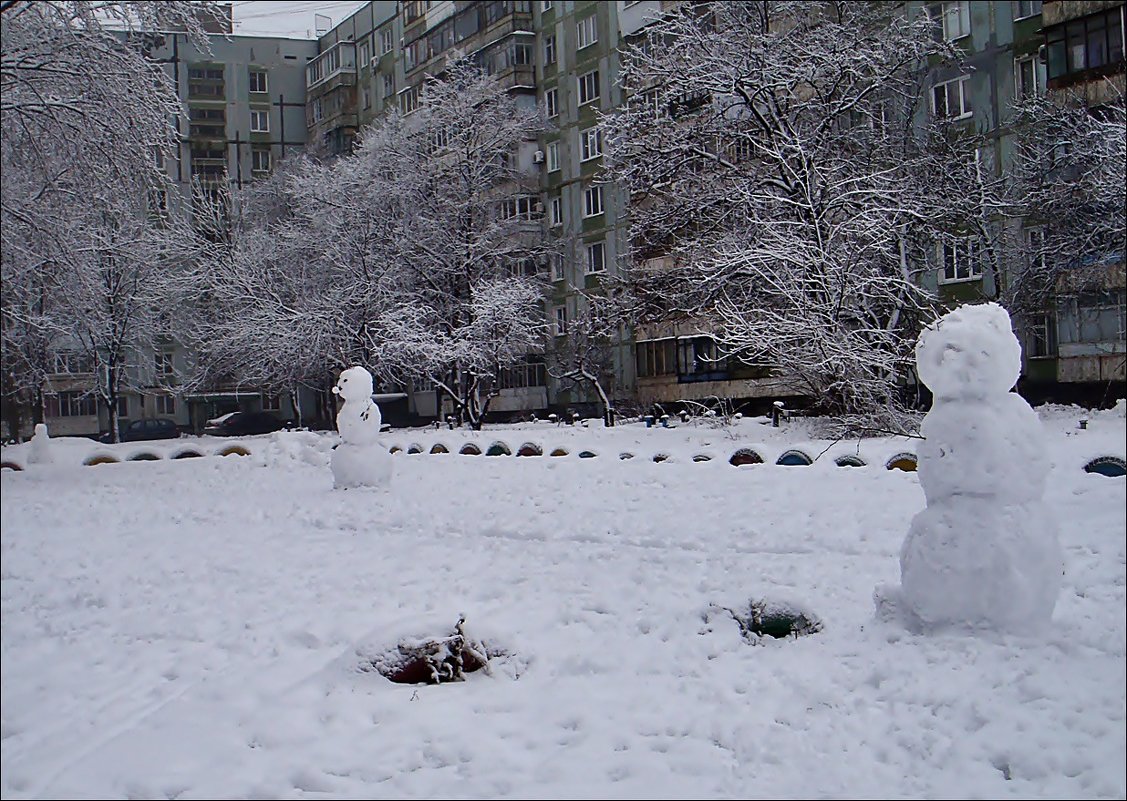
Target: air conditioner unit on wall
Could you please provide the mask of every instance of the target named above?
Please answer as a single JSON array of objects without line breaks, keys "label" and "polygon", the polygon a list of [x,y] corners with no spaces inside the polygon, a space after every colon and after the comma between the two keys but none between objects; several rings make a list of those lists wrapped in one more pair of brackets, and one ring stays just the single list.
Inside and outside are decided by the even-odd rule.
[{"label": "air conditioner unit on wall", "polygon": [[540,150],[536,150],[533,155],[533,159],[534,163],[543,163],[545,160],[545,155],[544,151]]}]

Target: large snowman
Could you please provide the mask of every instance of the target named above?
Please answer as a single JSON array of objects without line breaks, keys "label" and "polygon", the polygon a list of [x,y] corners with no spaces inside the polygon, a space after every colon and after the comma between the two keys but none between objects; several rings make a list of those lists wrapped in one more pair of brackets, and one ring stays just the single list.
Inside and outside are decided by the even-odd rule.
[{"label": "large snowman", "polygon": [[364,367],[354,366],[343,371],[331,391],[344,401],[336,417],[337,427],[342,441],[332,451],[331,464],[335,488],[342,489],[363,487],[382,488],[389,484],[392,473],[392,456],[378,441],[382,418],[378,405],[371,398],[373,387],[371,374]]},{"label": "large snowman", "polygon": [[1006,311],[995,303],[961,306],[922,332],[916,347],[917,374],[934,395],[933,406],[920,427],[924,439],[918,451],[918,473],[928,506],[914,517],[900,553],[901,587],[877,589],[878,612],[896,611],[911,627],[923,630],[952,627],[1026,633],[1049,623],[1060,588],[1063,558],[1054,521],[1042,500],[1048,471],[1041,424],[1028,404],[1011,390],[1019,377],[1021,352]]}]

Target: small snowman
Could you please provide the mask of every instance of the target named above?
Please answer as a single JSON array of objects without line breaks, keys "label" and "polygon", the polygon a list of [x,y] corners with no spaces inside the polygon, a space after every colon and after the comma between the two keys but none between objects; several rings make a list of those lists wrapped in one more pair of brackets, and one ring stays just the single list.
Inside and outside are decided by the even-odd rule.
[{"label": "small snowman", "polygon": [[343,371],[331,391],[343,400],[336,418],[337,427],[342,441],[332,451],[331,464],[335,488],[342,489],[363,487],[384,488],[389,484],[392,472],[392,456],[378,441],[382,420],[378,405],[372,401],[373,381],[370,373],[364,367],[354,366]]},{"label": "small snowman", "polygon": [[28,457],[29,463],[46,464],[53,462],[53,450],[50,444],[50,439],[46,423],[36,423],[33,435],[30,441],[30,451]]},{"label": "small snowman", "polygon": [[1042,500],[1048,472],[1041,423],[1025,400],[1010,391],[1019,377],[1021,352],[1006,311],[995,303],[961,306],[922,332],[915,351],[919,378],[934,394],[933,406],[921,424],[922,443],[918,452],[918,475],[928,506],[915,516],[900,551],[901,587],[878,587],[875,596],[881,617],[899,615],[912,629],[927,630],[948,627],[1027,633],[1050,622],[1060,587],[1063,559],[1055,522]]}]

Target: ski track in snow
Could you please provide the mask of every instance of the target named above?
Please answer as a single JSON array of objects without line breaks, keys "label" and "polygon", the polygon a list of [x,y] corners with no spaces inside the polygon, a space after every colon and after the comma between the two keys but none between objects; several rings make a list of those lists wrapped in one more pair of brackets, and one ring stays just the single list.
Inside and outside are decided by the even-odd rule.
[{"label": "ski track in snow", "polygon": [[[1068,568],[1052,627],[1037,638],[913,634],[873,621],[873,586],[898,579],[899,544],[924,499],[915,475],[880,469],[731,468],[721,460],[704,464],[398,455],[391,491],[333,491],[326,459],[279,459],[268,466],[236,457],[81,467],[51,466],[2,476],[3,797],[593,797],[1123,797],[1125,792],[1125,482],[1061,468],[1052,473],[1047,502],[1060,521]],[[398,686],[357,668],[365,641],[395,642],[403,622],[423,616],[451,626],[461,611],[517,656],[497,675],[439,687]],[[823,617],[826,629],[813,637],[749,646],[728,620],[703,618],[710,602],[733,606],[761,596],[797,599]]]}]

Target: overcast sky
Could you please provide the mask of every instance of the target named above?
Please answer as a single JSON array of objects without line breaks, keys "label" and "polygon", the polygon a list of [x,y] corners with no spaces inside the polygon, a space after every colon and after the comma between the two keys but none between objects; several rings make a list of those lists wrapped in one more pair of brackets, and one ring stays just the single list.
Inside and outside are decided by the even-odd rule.
[{"label": "overcast sky", "polygon": [[315,13],[331,17],[331,25],[336,25],[364,4],[364,2],[318,2],[299,0],[237,0],[233,4],[234,34],[277,36],[293,38],[315,38]]}]

